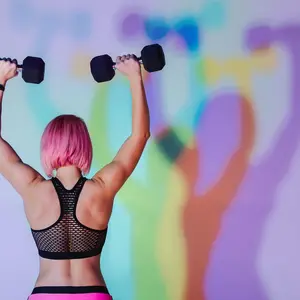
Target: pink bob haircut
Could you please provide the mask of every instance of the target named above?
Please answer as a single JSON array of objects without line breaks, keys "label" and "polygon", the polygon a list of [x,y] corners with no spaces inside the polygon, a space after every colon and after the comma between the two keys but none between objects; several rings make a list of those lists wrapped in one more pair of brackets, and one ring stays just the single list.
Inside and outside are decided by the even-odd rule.
[{"label": "pink bob haircut", "polygon": [[60,115],[52,120],[46,127],[41,140],[41,162],[44,170],[48,177],[53,177],[53,171],[61,167],[70,166],[75,166],[80,169],[83,174],[89,173],[92,161],[92,145],[90,136],[85,122],[80,118],[74,115]]}]

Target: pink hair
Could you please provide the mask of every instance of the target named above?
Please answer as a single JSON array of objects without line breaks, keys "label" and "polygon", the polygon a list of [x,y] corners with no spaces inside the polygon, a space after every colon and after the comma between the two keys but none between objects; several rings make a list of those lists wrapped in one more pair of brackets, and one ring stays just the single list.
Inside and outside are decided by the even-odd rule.
[{"label": "pink hair", "polygon": [[41,140],[41,162],[47,176],[51,177],[54,169],[55,170],[61,167],[73,165],[79,168],[83,174],[87,174],[90,170],[92,159],[92,145],[89,133],[85,122],[80,118],[74,115],[60,115],[51,121],[46,127]]}]

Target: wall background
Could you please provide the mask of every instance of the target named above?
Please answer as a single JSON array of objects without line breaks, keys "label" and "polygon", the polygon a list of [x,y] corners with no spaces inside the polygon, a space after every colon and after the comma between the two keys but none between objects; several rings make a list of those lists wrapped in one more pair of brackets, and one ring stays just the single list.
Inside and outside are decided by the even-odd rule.
[{"label": "wall background", "polygon": [[[10,82],[4,99],[3,118],[3,135],[12,144],[23,160],[41,171],[39,160],[39,143],[42,132],[47,123],[58,114],[73,113],[85,118],[90,129],[95,148],[92,174],[111,159],[130,131],[130,96],[127,82],[120,75],[108,84],[96,85],[89,73],[89,61],[94,56],[105,53],[115,56],[129,52],[138,53],[145,44],[159,42],[165,48],[167,65],[163,72],[151,75],[145,80],[151,113],[152,138],[136,171],[117,198],[102,259],[103,270],[109,288],[115,299],[126,300],[170,299],[175,300],[297,300],[300,296],[300,286],[298,281],[300,274],[299,203],[300,135],[300,38],[299,10],[295,0],[259,1],[234,0],[178,1],[109,1],[106,8],[97,1],[45,1],[5,0],[1,2],[1,56],[15,57],[20,61],[28,55],[43,57],[47,64],[46,78],[43,84],[36,86],[25,84],[20,78]],[[0,259],[1,293],[3,299],[25,299],[32,289],[38,270],[37,255],[23,211],[22,201],[7,182],[0,176],[0,234],[1,238]]]}]

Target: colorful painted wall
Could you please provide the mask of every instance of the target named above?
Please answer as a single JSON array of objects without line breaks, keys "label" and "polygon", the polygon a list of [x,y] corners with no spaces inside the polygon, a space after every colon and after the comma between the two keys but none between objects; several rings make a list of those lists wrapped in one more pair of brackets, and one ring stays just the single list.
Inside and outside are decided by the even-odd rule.
[{"label": "colorful painted wall", "polygon": [[[42,132],[47,123],[58,114],[73,113],[85,118],[92,136],[95,153],[91,175],[111,159],[130,132],[131,102],[128,84],[120,75],[107,84],[95,84],[89,72],[89,61],[94,56],[105,53],[115,56],[128,53],[139,53],[144,45],[157,42],[165,48],[167,66],[162,72],[144,76],[151,114],[152,137],[138,167],[116,199],[107,242],[102,259],[102,267],[111,294],[119,300],[300,300],[300,234],[300,186],[299,182],[300,156],[300,35],[299,10],[295,0],[261,1],[232,0],[168,1],[149,0],[124,2],[116,0],[104,4],[97,1],[63,1],[3,0],[1,4],[0,26],[1,30],[0,56],[16,57],[20,61],[28,55],[42,56],[48,65],[44,83],[38,86],[26,84],[19,78],[9,83],[4,99],[3,118],[4,137],[10,142],[25,162],[42,171],[39,162],[39,143]],[[6,181],[0,177],[0,259],[1,299],[24,299],[31,291],[38,272],[38,258],[23,211],[22,201]]]}]

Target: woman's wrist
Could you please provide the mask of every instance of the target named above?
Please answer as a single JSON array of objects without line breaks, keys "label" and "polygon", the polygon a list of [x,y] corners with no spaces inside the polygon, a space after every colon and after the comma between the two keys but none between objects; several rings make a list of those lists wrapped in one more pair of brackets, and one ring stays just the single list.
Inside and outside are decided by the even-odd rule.
[{"label": "woman's wrist", "polygon": [[137,73],[135,74],[129,75],[128,78],[131,83],[138,82],[142,81],[142,74]]},{"label": "woman's wrist", "polygon": [[4,92],[5,90],[5,83],[3,82],[2,84],[0,80],[0,92]]},{"label": "woman's wrist", "polygon": [[7,82],[4,78],[0,77],[0,85],[3,85],[5,88],[6,82]]}]

